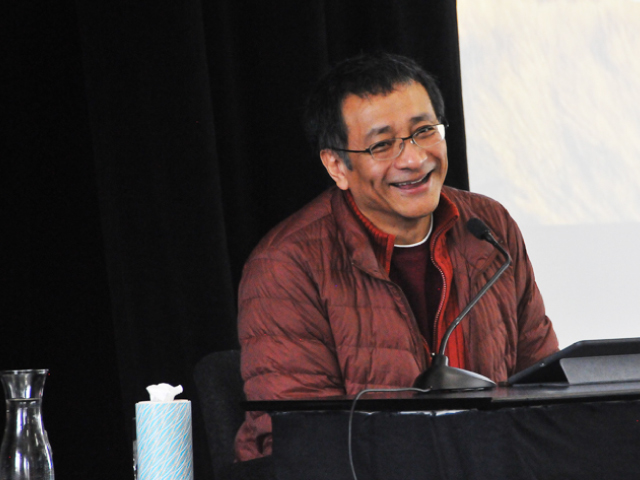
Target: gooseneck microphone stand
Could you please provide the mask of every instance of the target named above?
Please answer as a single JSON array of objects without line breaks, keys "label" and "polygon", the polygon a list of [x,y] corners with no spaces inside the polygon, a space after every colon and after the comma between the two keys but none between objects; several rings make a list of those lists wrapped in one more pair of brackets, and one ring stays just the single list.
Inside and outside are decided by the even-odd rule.
[{"label": "gooseneck microphone stand", "polygon": [[450,335],[480,299],[499,278],[512,262],[509,254],[495,239],[486,224],[477,218],[473,218],[467,222],[467,229],[479,239],[489,242],[505,256],[506,261],[452,323],[445,332],[441,342],[439,352],[433,355],[431,366],[417,377],[413,384],[413,388],[436,390],[480,390],[494,388],[497,384],[488,378],[476,373],[466,370],[449,366],[445,351]]}]

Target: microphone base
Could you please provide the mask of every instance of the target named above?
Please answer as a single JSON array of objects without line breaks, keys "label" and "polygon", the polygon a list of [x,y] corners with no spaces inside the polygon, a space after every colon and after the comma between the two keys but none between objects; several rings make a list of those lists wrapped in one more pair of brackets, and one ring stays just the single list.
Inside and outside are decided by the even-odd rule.
[{"label": "microphone base", "polygon": [[446,365],[446,360],[443,362],[435,360],[431,367],[418,376],[414,382],[413,387],[421,389],[429,389],[433,391],[475,390],[484,390],[496,387],[496,383],[488,378],[474,372],[453,367]]}]

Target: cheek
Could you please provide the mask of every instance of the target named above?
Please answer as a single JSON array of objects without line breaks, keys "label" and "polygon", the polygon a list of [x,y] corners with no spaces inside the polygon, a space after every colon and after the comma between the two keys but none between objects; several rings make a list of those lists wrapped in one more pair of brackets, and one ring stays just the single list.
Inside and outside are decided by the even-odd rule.
[{"label": "cheek", "polygon": [[386,169],[384,165],[379,166],[375,165],[367,168],[361,168],[352,172],[351,173],[350,183],[356,183],[363,186],[367,185],[370,186],[375,186],[382,183],[386,174]]},{"label": "cheek", "polygon": [[372,184],[379,184],[383,183],[389,174],[390,166],[383,164],[378,164],[369,170],[369,179]]}]

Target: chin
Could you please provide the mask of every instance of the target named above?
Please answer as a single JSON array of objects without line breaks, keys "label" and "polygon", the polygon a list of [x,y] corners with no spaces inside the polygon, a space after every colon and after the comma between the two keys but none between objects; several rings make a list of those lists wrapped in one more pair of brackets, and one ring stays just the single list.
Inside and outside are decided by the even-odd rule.
[{"label": "chin", "polygon": [[434,212],[437,207],[439,203],[439,195],[435,198],[430,198],[426,199],[420,202],[416,205],[406,205],[406,208],[403,208],[403,215],[407,218],[417,219],[422,218],[428,216]]},{"label": "chin", "polygon": [[421,210],[411,209],[407,209],[398,212],[401,216],[408,220],[412,220],[413,221],[422,219],[429,216],[435,211],[435,206],[434,208],[420,209]]}]

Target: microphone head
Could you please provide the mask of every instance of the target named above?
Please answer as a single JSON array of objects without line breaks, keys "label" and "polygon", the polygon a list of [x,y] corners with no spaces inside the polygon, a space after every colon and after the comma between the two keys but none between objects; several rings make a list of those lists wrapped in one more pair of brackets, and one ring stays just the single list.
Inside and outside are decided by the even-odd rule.
[{"label": "microphone head", "polygon": [[471,218],[467,223],[467,228],[475,237],[479,239],[484,240],[491,235],[490,229],[487,226],[483,221],[477,218]]}]

